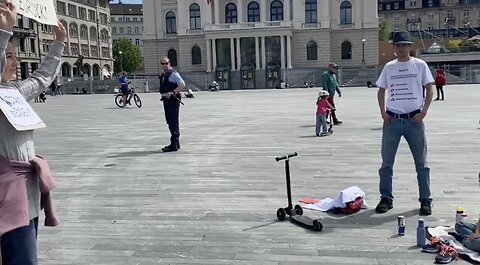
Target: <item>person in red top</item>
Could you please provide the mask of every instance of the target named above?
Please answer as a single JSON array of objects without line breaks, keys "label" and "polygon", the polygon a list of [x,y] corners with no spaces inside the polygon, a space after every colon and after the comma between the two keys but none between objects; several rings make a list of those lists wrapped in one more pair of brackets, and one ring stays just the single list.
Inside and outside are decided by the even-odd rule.
[{"label": "person in red top", "polygon": [[[327,114],[328,110],[335,110],[333,106],[328,102],[327,98],[329,97],[329,93],[324,90],[319,92],[319,96],[316,103],[317,107],[316,116],[316,136],[324,136],[328,135],[327,126]],[[320,133],[320,129],[322,129],[322,133]]]},{"label": "person in red top", "polygon": [[[441,66],[437,66],[435,77],[435,83],[437,91],[437,96],[435,100],[439,100],[444,100],[444,94],[443,87],[446,83],[445,73],[442,67]],[[440,98],[440,93],[441,95],[441,99]]]}]

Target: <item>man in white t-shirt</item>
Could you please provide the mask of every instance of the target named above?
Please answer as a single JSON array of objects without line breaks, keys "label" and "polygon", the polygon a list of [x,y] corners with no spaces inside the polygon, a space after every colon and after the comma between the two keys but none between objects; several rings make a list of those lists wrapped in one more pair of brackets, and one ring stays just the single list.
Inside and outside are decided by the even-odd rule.
[{"label": "man in white t-shirt", "polygon": [[[393,167],[396,153],[402,136],[407,141],[414,159],[419,189],[420,215],[431,215],[430,182],[430,170],[427,165],[427,144],[423,120],[426,115],[432,100],[433,95],[432,84],[434,80],[428,65],[422,60],[410,56],[412,44],[409,32],[395,32],[392,37],[393,49],[398,58],[386,64],[376,84],[379,88],[378,93],[378,101],[382,117],[384,121],[381,154],[383,162],[379,171],[380,179],[380,189],[381,199],[376,208],[376,213],[384,213],[393,207],[393,194],[392,189]],[[426,98],[423,97],[423,86],[426,90]],[[387,92],[387,99],[385,105],[385,96]]]}]

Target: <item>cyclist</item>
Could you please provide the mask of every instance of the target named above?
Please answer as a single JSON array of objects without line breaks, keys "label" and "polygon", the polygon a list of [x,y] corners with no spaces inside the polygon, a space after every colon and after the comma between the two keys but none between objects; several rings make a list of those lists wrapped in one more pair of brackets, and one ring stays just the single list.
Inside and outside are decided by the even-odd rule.
[{"label": "cyclist", "polygon": [[[123,97],[122,98],[123,106],[126,106],[127,103],[129,103],[132,96],[133,95],[129,95],[129,91],[128,84],[129,82],[127,77],[128,73],[126,71],[122,71],[121,74],[121,76],[119,78],[120,88],[122,92]],[[127,98],[128,96],[128,100]]]}]

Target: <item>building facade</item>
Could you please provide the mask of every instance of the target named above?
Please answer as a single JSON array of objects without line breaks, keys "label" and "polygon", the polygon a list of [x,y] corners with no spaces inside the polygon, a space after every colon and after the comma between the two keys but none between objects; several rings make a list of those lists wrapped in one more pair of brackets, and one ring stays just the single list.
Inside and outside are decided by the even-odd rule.
[{"label": "building facade", "polygon": [[468,35],[477,34],[474,30],[480,30],[480,0],[378,0],[379,21],[387,21],[387,28],[391,31],[411,31],[415,37],[419,35],[419,31],[424,32],[421,36],[427,38],[436,36],[441,37],[463,37]]},{"label": "building facade", "polygon": [[16,55],[20,62],[20,66],[18,70],[17,79],[23,79],[27,78],[30,74],[32,72],[38,68],[40,62],[39,39],[39,27],[38,22],[18,14],[16,23],[13,30],[14,34],[18,37],[16,41]]},{"label": "building facade", "polygon": [[141,4],[123,4],[121,1],[117,4],[110,4],[110,10],[112,26],[112,37],[114,42],[121,38],[125,38],[130,39],[133,44],[139,47],[143,53],[143,9]]},{"label": "building facade", "polygon": [[225,88],[229,86],[236,88],[239,83],[242,88],[271,86],[271,82],[277,83],[288,74],[292,76],[311,69],[326,67],[331,60],[343,67],[358,67],[378,64],[378,31],[377,0],[350,1],[346,0],[151,0],[144,0],[144,35],[145,73],[150,74],[158,74],[160,57],[166,55],[170,58],[172,65],[182,72],[198,72],[215,73],[213,79],[226,83]]},{"label": "building facade", "polygon": [[[66,44],[66,48],[62,57],[61,76],[64,79],[69,79],[89,77],[96,79],[108,78],[112,72],[113,66],[112,47],[109,0],[58,0],[55,2],[58,18],[68,32]],[[51,25],[40,25],[40,39],[42,56],[48,52],[54,39]],[[77,64],[80,57],[83,57],[83,69],[80,69]]]}]

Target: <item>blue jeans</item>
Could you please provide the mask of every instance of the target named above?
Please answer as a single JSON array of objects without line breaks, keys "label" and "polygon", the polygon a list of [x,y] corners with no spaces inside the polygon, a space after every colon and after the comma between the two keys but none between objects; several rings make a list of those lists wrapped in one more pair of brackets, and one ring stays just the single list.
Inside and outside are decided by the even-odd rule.
[{"label": "blue jeans", "polygon": [[326,114],[317,114],[316,117],[316,128],[315,133],[319,135],[321,128],[323,133],[327,133],[327,127]]},{"label": "blue jeans", "polygon": [[37,254],[37,249],[36,240],[38,225],[38,218],[36,218],[31,220],[28,226],[21,227],[14,230],[6,233],[2,235],[0,241],[1,249],[2,265],[38,265]]},{"label": "blue jeans", "polygon": [[419,197],[420,201],[430,200],[430,170],[427,164],[427,143],[423,121],[422,123],[418,123],[410,119],[398,118],[393,118],[390,122],[384,123],[383,130],[381,154],[382,158],[382,164],[379,171],[380,181],[379,189],[382,198],[386,198],[393,199],[392,184],[394,161],[401,137],[403,136],[407,142],[409,146],[414,159],[420,196]]},{"label": "blue jeans", "polygon": [[462,243],[465,247],[473,251],[480,252],[480,239],[478,239],[471,241],[469,238],[470,235],[475,233],[476,227],[474,224],[465,222],[457,222],[455,225],[455,231],[463,238]]}]

